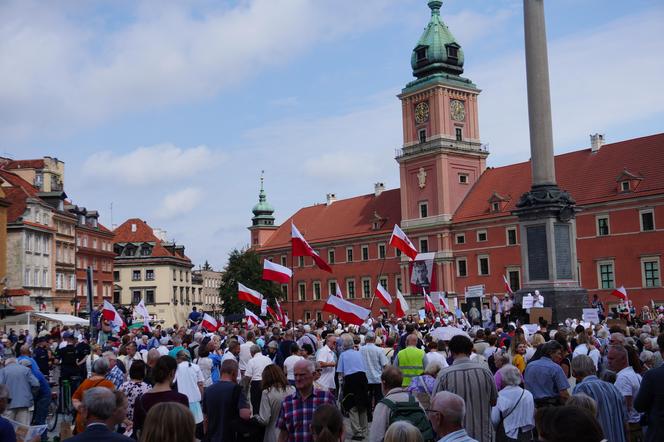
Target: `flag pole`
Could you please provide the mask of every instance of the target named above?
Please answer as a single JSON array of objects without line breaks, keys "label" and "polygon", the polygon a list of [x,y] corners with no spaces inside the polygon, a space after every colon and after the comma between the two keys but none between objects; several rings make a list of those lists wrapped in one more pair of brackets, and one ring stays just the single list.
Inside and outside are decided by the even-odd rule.
[{"label": "flag pole", "polygon": [[291,271],[292,273],[290,281],[291,293],[291,309],[292,309],[291,313],[292,317],[291,321],[291,325],[293,332],[293,339],[295,336],[295,328],[294,324],[295,314],[295,303],[294,299],[295,295],[294,288],[294,253],[292,244],[293,240],[291,238]]},{"label": "flag pole", "polygon": [[[381,262],[380,270],[379,271],[378,279],[377,283],[380,283],[380,281],[386,260],[387,256],[387,246],[386,244],[385,253]],[[376,296],[374,288],[370,303],[369,310],[372,310],[372,307]]]}]

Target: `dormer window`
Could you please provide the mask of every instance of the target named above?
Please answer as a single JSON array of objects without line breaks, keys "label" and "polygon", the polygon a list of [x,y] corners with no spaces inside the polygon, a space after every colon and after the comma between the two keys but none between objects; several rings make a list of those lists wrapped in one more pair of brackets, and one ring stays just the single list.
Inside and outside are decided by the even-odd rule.
[{"label": "dormer window", "polygon": [[416,59],[418,62],[421,61],[426,60],[426,47],[422,47],[417,49],[416,50]]},{"label": "dormer window", "polygon": [[491,206],[492,213],[493,212],[499,212],[500,210],[500,203],[496,202],[493,202]]},{"label": "dormer window", "polygon": [[630,185],[629,181],[623,181],[620,183],[621,191],[626,192],[628,192],[630,189]]},{"label": "dormer window", "polygon": [[458,59],[458,47],[451,45],[450,46],[446,46],[447,51],[447,55],[449,59]]}]

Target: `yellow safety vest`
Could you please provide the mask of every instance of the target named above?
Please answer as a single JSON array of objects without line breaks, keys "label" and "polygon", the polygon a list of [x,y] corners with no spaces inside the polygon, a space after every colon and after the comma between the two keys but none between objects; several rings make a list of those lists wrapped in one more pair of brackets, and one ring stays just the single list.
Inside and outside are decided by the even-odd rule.
[{"label": "yellow safety vest", "polygon": [[425,353],[424,351],[415,347],[407,347],[399,352],[397,356],[398,360],[398,365],[403,374],[403,378],[402,387],[406,387],[410,385],[412,378],[421,375],[423,371],[423,360]]}]

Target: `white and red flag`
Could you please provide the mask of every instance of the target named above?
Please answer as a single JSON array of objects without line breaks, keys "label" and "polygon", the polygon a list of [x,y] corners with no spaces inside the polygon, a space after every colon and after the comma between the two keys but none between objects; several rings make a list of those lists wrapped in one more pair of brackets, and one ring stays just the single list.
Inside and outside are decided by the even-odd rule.
[{"label": "white and red flag", "polygon": [[510,294],[513,294],[513,291],[505,274],[502,275],[503,279],[504,287],[506,292]]},{"label": "white and red flag", "polygon": [[445,292],[440,292],[438,293],[439,297],[438,296],[439,303],[444,312],[450,312],[447,302],[445,300]]},{"label": "white and red flag", "polygon": [[262,294],[255,290],[249,288],[238,282],[238,299],[246,301],[256,305],[261,306],[262,298],[263,298]]},{"label": "white and red flag", "polygon": [[206,313],[204,313],[203,318],[201,324],[201,326],[210,332],[215,332],[218,328],[219,325],[216,319],[210,315]]},{"label": "white and red flag", "polygon": [[288,284],[292,276],[292,270],[287,267],[272,262],[266,259],[264,262],[262,278],[266,280],[272,281],[283,284]]},{"label": "white and red flag", "polygon": [[395,224],[389,243],[392,246],[398,249],[413,260],[415,259],[418,253],[416,248],[404,232],[400,228],[399,226]]},{"label": "white and red flag", "polygon": [[343,295],[338,284],[336,284],[335,294],[334,295],[338,297],[343,299]]},{"label": "white and red flag", "polygon": [[626,290],[623,285],[621,287],[614,289],[611,294],[625,301],[627,301],[628,297]]},{"label": "white and red flag", "polygon": [[267,311],[269,314],[274,320],[283,324],[281,315],[271,307],[268,304],[267,309]]},{"label": "white and red flag", "polygon": [[317,267],[332,274],[332,269],[313,249],[307,242],[293,223],[291,224],[292,244],[292,252],[293,256],[308,256],[312,258]]},{"label": "white and red flag", "polygon": [[124,328],[125,324],[122,318],[111,303],[105,299],[104,301],[102,313],[103,318],[111,322],[115,326],[120,328]]},{"label": "white and red flag", "polygon": [[380,282],[376,285],[375,294],[386,306],[391,304],[392,302],[392,298],[388,291],[384,288]]},{"label": "white and red flag", "polygon": [[437,314],[437,310],[432,300],[429,295],[425,292],[424,297],[425,304],[424,306],[426,311],[433,313],[434,315]]},{"label": "white and red flag", "polygon": [[285,313],[284,312],[278,301],[278,300],[275,299],[275,302],[277,310],[276,311],[278,312],[281,319],[282,324],[285,326],[286,326],[289,320],[289,319]]},{"label": "white and red flag", "polygon": [[359,306],[349,301],[340,298],[336,296],[329,296],[327,301],[322,310],[336,315],[340,319],[348,323],[358,325],[362,325],[371,314],[370,310]]},{"label": "white and red flag", "polygon": [[409,310],[409,306],[402,293],[397,289],[397,295],[396,309],[397,317],[401,318],[405,317]]},{"label": "white and red flag", "polygon": [[265,324],[261,318],[260,318],[250,310],[245,308],[245,316],[248,324],[250,323],[255,326],[264,326]]}]

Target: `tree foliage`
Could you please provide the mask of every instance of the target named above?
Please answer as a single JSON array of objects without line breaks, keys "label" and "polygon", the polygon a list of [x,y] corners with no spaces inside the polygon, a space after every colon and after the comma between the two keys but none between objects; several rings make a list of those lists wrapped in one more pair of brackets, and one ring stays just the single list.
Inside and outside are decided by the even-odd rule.
[{"label": "tree foliage", "polygon": [[268,305],[273,306],[275,298],[280,300],[283,296],[279,284],[269,281],[262,280],[262,261],[259,255],[253,251],[249,250],[241,250],[235,249],[230,252],[228,262],[224,270],[220,290],[220,294],[223,305],[223,315],[244,314],[244,307],[252,310],[255,314],[260,314],[260,307],[247,302],[238,300],[238,282],[263,294],[264,297],[268,299]]}]

